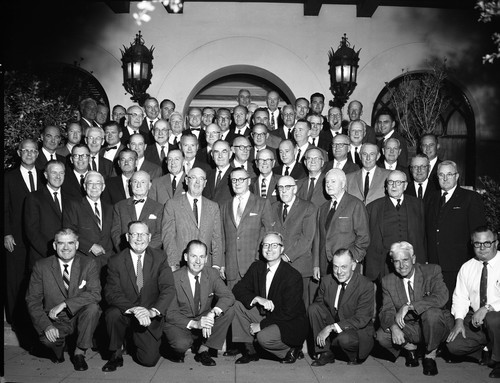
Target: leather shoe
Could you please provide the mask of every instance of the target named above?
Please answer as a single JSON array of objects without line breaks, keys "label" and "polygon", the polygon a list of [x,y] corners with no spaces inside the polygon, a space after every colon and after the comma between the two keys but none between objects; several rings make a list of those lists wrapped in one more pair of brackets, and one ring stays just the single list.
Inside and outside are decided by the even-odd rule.
[{"label": "leather shoe", "polygon": [[428,358],[424,358],[422,362],[423,368],[423,373],[424,375],[433,376],[438,374],[438,371],[436,363],[434,359]]},{"label": "leather shoe", "polygon": [[59,357],[55,356],[55,355],[51,357],[51,361],[55,364],[60,364],[65,362],[64,354],[63,354]]},{"label": "leather shoe", "polygon": [[258,361],[259,359],[259,357],[257,353],[251,354],[247,354],[249,353],[245,354],[241,357],[236,360],[235,363],[236,364],[247,364],[253,361]]},{"label": "leather shoe", "polygon": [[83,354],[78,354],[73,356],[73,363],[75,371],[84,371],[88,370],[88,366],[86,362],[85,357]]},{"label": "leather shoe", "polygon": [[483,350],[482,349],[481,357],[478,362],[479,365],[484,366],[486,365],[487,366],[491,368],[493,368],[495,364],[495,362],[491,360],[490,354],[489,351]]},{"label": "leather shoe", "polygon": [[235,348],[231,349],[227,349],[223,354],[223,356],[235,356],[239,354],[240,353],[239,349]]},{"label": "leather shoe", "polygon": [[174,352],[173,354],[168,357],[168,361],[169,360],[175,363],[184,363],[185,355],[180,353]]},{"label": "leather shoe", "polygon": [[314,360],[311,364],[311,366],[323,366],[330,363],[334,363],[335,361],[335,357],[333,353],[328,351],[327,352],[321,353],[318,359]]},{"label": "leather shoe", "polygon": [[120,357],[113,357],[102,367],[102,371],[105,372],[111,372],[116,371],[117,368],[123,366],[123,359],[120,355]]},{"label": "leather shoe", "polygon": [[418,367],[419,365],[419,363],[417,355],[417,350],[406,350],[405,355],[406,360],[405,365],[408,367]]},{"label": "leather shoe", "polygon": [[356,357],[354,360],[349,360],[347,363],[347,365],[360,365],[365,361]]},{"label": "leather shoe", "polygon": [[200,362],[202,365],[207,366],[214,366],[217,364],[216,363],[210,356],[208,352],[209,351],[206,351],[196,354],[194,358],[196,362]]},{"label": "leather shoe", "polygon": [[493,368],[489,375],[490,378],[500,378],[500,362],[496,362],[496,363]]},{"label": "leather shoe", "polygon": [[289,351],[287,353],[284,359],[281,360],[280,363],[287,364],[291,364],[295,363],[298,358],[301,351],[302,350],[298,347],[291,347]]}]

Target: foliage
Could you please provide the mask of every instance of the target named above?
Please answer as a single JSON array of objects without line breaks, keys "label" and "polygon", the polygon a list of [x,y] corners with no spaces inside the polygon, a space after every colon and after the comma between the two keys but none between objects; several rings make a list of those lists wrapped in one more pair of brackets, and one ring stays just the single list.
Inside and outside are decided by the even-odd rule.
[{"label": "foliage", "polygon": [[[479,21],[487,23],[492,21],[500,15],[500,0],[479,0],[476,4],[475,8],[479,10],[480,14]],[[492,39],[498,51],[485,55],[483,58],[483,63],[493,63],[496,59],[500,58],[500,32],[496,32],[492,34]]]},{"label": "foliage", "polygon": [[492,178],[488,176],[483,176],[478,178],[484,186],[484,190],[480,191],[481,196],[485,207],[486,214],[486,218],[488,225],[498,232],[500,231],[500,184]]},{"label": "foliage", "polygon": [[38,139],[42,130],[45,126],[52,125],[61,127],[65,127],[66,123],[70,118],[71,106],[66,104],[62,101],[62,97],[54,98],[48,95],[49,82],[40,80],[35,74],[25,72],[11,71],[5,73],[4,80],[4,169],[13,166],[17,159],[16,151],[19,143],[23,140],[29,138]]}]

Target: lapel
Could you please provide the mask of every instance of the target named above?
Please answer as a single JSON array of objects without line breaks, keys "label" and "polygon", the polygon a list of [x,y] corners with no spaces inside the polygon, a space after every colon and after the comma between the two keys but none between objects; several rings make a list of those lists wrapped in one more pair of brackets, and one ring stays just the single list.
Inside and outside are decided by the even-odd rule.
[{"label": "lapel", "polygon": [[143,262],[143,290],[151,278],[149,277],[152,275],[153,263],[153,256],[147,247],[142,264]]},{"label": "lapel", "polygon": [[[299,213],[300,209],[300,206],[299,206],[301,203],[298,198],[299,197],[296,197],[294,202],[290,208],[287,217],[287,221],[292,218]],[[282,220],[282,217],[281,218]]]},{"label": "lapel", "polygon": [[146,198],[143,208],[140,215],[139,220],[143,221],[147,220],[149,216],[152,211],[151,205],[152,203],[150,198]]},{"label": "lapel", "polygon": [[361,196],[364,196],[363,183],[363,173],[361,168],[359,171],[359,176],[356,177],[356,179],[359,191]]},{"label": "lapel", "polygon": [[[90,216],[95,225],[98,230],[100,230],[97,220],[97,218],[95,215],[94,211],[90,205],[86,197],[84,197],[81,202],[82,209]],[[101,221],[103,221],[104,212],[101,212]],[[103,206],[102,202],[101,201],[101,206]]]},{"label": "lapel", "polygon": [[397,277],[399,276],[394,275],[397,281],[396,283],[396,287],[397,293],[399,297],[401,305],[407,302],[408,301],[408,297],[407,297],[404,285],[404,281],[403,278]]},{"label": "lapel", "polygon": [[424,296],[424,286],[423,274],[418,264],[416,264],[415,267],[414,274],[415,272],[414,279],[413,287],[414,289],[414,295],[416,300],[420,300],[420,298]]},{"label": "lapel", "polygon": [[201,274],[200,289],[200,303],[201,305],[200,312],[203,310],[207,303],[209,292],[209,281],[208,272],[202,272]]},{"label": "lapel", "polygon": [[208,223],[209,223],[207,219],[205,219],[205,217],[209,217],[211,213],[209,209],[207,201],[204,197],[200,197],[200,201],[202,201],[201,214],[200,213],[199,232],[201,237],[203,237],[203,235],[207,229]]},{"label": "lapel", "polygon": [[277,181],[277,177],[273,174],[271,177],[269,185],[267,192],[267,198],[268,198],[272,197],[272,193],[276,190]]},{"label": "lapel", "polygon": [[62,294],[67,297],[66,289],[64,287],[61,270],[58,259],[55,255],[53,258],[52,265],[52,272],[54,276],[54,280],[55,280]]},{"label": "lapel", "polygon": [[[188,199],[186,195],[184,195],[181,200],[181,204],[184,211],[186,211],[189,218],[188,218],[196,227],[196,221],[193,210],[192,209],[189,203]],[[202,203],[202,216],[203,214],[203,210],[205,207],[205,205],[206,204]],[[201,198],[198,199],[201,200]],[[201,222],[200,225],[201,227]]]},{"label": "lapel", "polygon": [[[136,216],[135,206],[133,202],[134,201],[133,197],[132,197],[127,200],[127,211],[130,218],[131,216],[131,220],[136,220],[140,219]],[[143,212],[144,211],[145,205],[143,208]]]},{"label": "lapel", "polygon": [[195,315],[196,311],[195,312],[194,301],[194,296],[193,298],[194,293],[191,289],[191,286],[189,280],[187,267],[186,266],[182,272],[182,274],[180,280],[180,284],[182,289],[188,300],[192,313],[193,317]]},{"label": "lapel", "polygon": [[[346,287],[341,303],[349,301],[354,292],[357,288],[357,284],[359,276],[360,275],[355,272]],[[339,312],[341,308],[339,306]]]},{"label": "lapel", "polygon": [[228,202],[227,214],[229,214],[231,222],[232,222],[235,228],[237,228],[236,221],[235,221],[233,205],[234,199],[237,197],[232,197]]},{"label": "lapel", "polygon": [[[30,191],[23,178],[21,172],[20,167],[18,167],[15,174],[16,176],[16,185],[22,185],[21,187],[23,190],[24,194],[28,194]],[[41,185],[40,180],[38,177],[38,172],[35,167],[34,169],[33,167],[32,172],[34,179],[37,178],[37,179],[33,181],[37,182],[37,188],[40,188]]]},{"label": "lapel", "polygon": [[77,253],[75,257],[71,268],[70,277],[69,292],[68,296],[71,297],[78,295],[78,287],[80,272],[81,265],[80,264],[80,258]]},{"label": "lapel", "polygon": [[180,179],[176,179],[177,184],[176,185],[176,190],[174,194],[174,196],[177,196],[182,195],[185,190],[185,186],[184,181],[185,177],[185,173],[183,172],[181,177]]},{"label": "lapel", "polygon": [[254,206],[256,201],[256,198],[251,192],[246,205],[241,218],[240,223],[244,220],[245,217],[249,216],[250,213]]},{"label": "lapel", "polygon": [[[447,214],[452,210],[454,206],[459,206],[461,201],[461,189],[459,185],[457,185],[456,189],[451,197],[443,207],[442,210],[443,210],[443,214]],[[441,192],[440,190],[439,195],[441,198],[442,190]]]},{"label": "lapel", "polygon": [[266,283],[267,267],[267,263],[263,262],[264,266],[259,274],[258,273],[259,279],[259,287],[260,291],[259,292],[259,296],[264,297],[267,299],[272,296],[271,291],[271,287],[272,289],[275,280],[278,276],[278,272],[281,267],[281,263],[280,265],[276,271],[273,281],[269,290],[269,295],[268,293],[266,298]]},{"label": "lapel", "polygon": [[[134,290],[138,296],[139,292],[137,286],[137,280],[130,252],[129,248],[128,251],[124,253],[124,261],[125,267],[129,276],[132,287],[133,286]],[[145,273],[143,273],[144,277],[144,285],[146,282],[146,278]]]},{"label": "lapel", "polygon": [[[49,201],[50,206],[56,215],[60,218],[61,218],[61,214],[56,207],[56,203],[55,202],[52,194],[50,194],[50,193],[47,186],[43,184],[42,189],[43,187],[43,192],[50,202]],[[58,195],[59,200],[61,201],[62,197],[61,188],[59,188]]]},{"label": "lapel", "polygon": [[112,221],[112,216],[113,212],[112,210],[112,206],[107,204],[101,199],[102,214],[101,215],[102,227],[102,231],[105,232],[109,232]]}]

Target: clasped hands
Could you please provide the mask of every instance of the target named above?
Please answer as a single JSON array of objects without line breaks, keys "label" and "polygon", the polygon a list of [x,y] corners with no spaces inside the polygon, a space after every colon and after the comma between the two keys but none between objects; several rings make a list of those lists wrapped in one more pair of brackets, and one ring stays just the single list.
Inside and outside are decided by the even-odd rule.
[{"label": "clasped hands", "polygon": [[142,326],[147,327],[151,324],[151,318],[153,318],[157,316],[157,314],[155,310],[148,310],[147,308],[139,306],[135,306],[126,311],[132,313]]},{"label": "clasped hands", "polygon": [[272,301],[262,297],[258,296],[257,296],[251,301],[250,306],[255,306],[253,305],[257,304],[261,305],[265,310],[272,312],[273,311],[275,307],[273,302]]}]

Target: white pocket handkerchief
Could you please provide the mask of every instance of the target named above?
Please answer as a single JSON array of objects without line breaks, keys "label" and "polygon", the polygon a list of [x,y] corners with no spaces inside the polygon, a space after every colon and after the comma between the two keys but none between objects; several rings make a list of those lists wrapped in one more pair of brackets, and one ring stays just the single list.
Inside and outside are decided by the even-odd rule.
[{"label": "white pocket handkerchief", "polygon": [[344,216],[343,218],[342,216],[337,218],[342,219],[349,219],[349,217]]},{"label": "white pocket handkerchief", "polygon": [[86,285],[86,281],[84,280],[82,280],[81,285],[80,283],[79,289],[81,289]]},{"label": "white pocket handkerchief", "polygon": [[259,214],[257,213],[251,213],[248,215],[252,216],[256,216]]},{"label": "white pocket handkerchief", "polygon": [[157,219],[157,216],[153,214],[150,214],[148,218],[149,219]]},{"label": "white pocket handkerchief", "polygon": [[275,189],[272,194],[272,196],[276,196],[277,194]]}]

